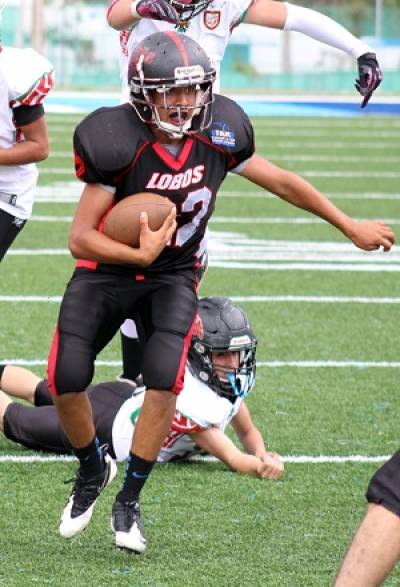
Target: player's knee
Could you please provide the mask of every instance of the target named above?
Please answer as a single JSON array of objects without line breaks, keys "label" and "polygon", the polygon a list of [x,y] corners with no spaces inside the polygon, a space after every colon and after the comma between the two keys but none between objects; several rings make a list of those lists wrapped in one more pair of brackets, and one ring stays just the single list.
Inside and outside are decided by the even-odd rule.
[{"label": "player's knee", "polygon": [[82,365],[80,366],[71,364],[67,366],[61,365],[56,368],[53,377],[49,377],[49,388],[54,395],[61,395],[67,393],[78,393],[84,391],[91,382],[93,375],[93,365]]},{"label": "player's knee", "polygon": [[172,391],[178,395],[183,385],[183,377],[186,361],[187,351],[185,343],[185,337],[179,334],[170,332],[160,331],[153,334],[146,346],[146,350],[143,362],[143,377],[146,387],[151,389]]}]

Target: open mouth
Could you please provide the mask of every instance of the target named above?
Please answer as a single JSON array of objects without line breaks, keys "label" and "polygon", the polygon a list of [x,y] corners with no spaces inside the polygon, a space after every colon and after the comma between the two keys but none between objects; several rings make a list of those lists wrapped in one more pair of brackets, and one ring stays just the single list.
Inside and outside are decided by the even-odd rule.
[{"label": "open mouth", "polygon": [[186,123],[189,118],[189,112],[180,110],[181,111],[175,111],[169,114],[169,119],[171,123],[177,126],[180,126]]}]

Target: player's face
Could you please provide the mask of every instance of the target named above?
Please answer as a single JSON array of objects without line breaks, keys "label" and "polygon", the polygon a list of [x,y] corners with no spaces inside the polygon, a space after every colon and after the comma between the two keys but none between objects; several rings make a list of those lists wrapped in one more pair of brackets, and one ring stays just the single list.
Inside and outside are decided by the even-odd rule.
[{"label": "player's face", "polygon": [[239,351],[217,352],[215,351],[211,353],[211,358],[213,365],[213,369],[218,378],[224,381],[228,381],[226,374],[226,372],[233,371],[239,368],[240,357],[239,356]]},{"label": "player's face", "polygon": [[165,92],[161,92],[157,91],[152,94],[153,104],[157,107],[159,115],[160,121],[166,123],[176,126],[178,128],[188,122],[193,117],[193,110],[196,105],[197,94],[198,90],[193,86],[181,88],[173,88]]}]

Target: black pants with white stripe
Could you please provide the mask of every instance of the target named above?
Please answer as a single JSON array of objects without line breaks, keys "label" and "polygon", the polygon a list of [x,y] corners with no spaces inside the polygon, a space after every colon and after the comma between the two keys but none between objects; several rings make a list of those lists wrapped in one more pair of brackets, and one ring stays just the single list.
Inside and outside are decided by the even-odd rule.
[{"label": "black pants with white stripe", "polygon": [[26,220],[23,220],[8,213],[1,209],[0,210],[0,263],[13,242],[26,223]]}]

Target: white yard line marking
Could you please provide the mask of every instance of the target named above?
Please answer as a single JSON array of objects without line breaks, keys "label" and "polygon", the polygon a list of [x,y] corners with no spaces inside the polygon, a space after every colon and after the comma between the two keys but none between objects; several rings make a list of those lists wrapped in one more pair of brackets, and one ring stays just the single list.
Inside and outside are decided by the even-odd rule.
[{"label": "white yard line marking", "polygon": [[71,216],[62,216],[42,215],[33,215],[30,219],[30,221],[43,222],[64,222],[68,223],[72,222],[73,217]]},{"label": "white yard line marking", "polygon": [[[299,149],[303,152],[310,150],[317,150],[320,152],[324,149],[330,150],[343,149],[348,149],[353,151],[357,150],[371,150],[371,142],[361,143],[357,140],[353,141],[349,139],[348,141],[318,141],[314,142],[304,141],[297,141],[293,140],[289,141],[273,141],[273,145],[268,141],[257,140],[258,151],[259,150],[264,147],[267,149],[268,157],[272,149]],[[373,149],[374,151],[379,150],[396,149],[396,144],[393,142],[381,141],[375,142]]]},{"label": "white yard line marking", "polygon": [[230,269],[241,269],[267,271],[314,271],[343,272],[400,272],[400,265],[386,264],[388,265],[371,263],[363,265],[357,264],[344,264],[314,263],[286,263],[282,262],[270,263],[255,263],[228,261],[222,261],[210,260],[209,265],[210,268]]},{"label": "white yard line marking", "polygon": [[[282,161],[318,162],[339,163],[356,163],[365,164],[365,158],[360,156],[350,155],[336,156],[338,155],[308,155],[288,154],[276,152],[268,149],[268,159],[273,160],[278,159]],[[400,162],[400,156],[372,156],[368,158],[368,164],[375,163],[394,163],[398,165]],[[73,161],[73,156],[72,151],[52,151],[48,160],[66,158]]]},{"label": "white yard line marking", "polygon": [[[294,360],[290,361],[257,361],[257,367],[282,368],[354,368],[358,369],[377,368],[400,368],[400,361],[358,361],[354,360],[332,361],[305,360],[303,361]],[[10,364],[22,366],[36,366],[47,365],[47,359],[28,359],[13,358],[2,360],[2,364]],[[121,360],[96,360],[96,367],[120,367],[122,363]]]},{"label": "white yard line marking", "polygon": [[[284,241],[250,238],[243,233],[220,231],[211,231],[209,243],[210,267],[237,269],[280,270],[294,270],[337,271],[400,272],[400,250],[399,246],[394,246],[389,254],[378,251],[368,253],[359,250],[350,243],[338,243],[314,241]],[[7,253],[11,256],[70,256],[68,249],[36,249],[14,248]]]},{"label": "white yard line marking", "polygon": [[[289,127],[276,129],[269,128],[265,127],[256,129],[256,137],[269,136],[276,136],[283,137],[287,136],[292,137],[332,137],[337,134],[339,138],[343,138],[343,132],[338,129],[338,133],[333,132],[332,128],[328,127],[325,128],[297,130],[294,132],[290,127],[290,122]],[[352,128],[348,138],[351,140],[363,138],[368,140],[371,146],[371,139],[374,141],[384,139],[394,139],[398,140],[400,134],[398,130],[380,130],[374,129],[373,133],[368,129],[354,129]],[[344,141],[345,146],[348,141]]]},{"label": "white yard line marking", "polygon": [[[400,297],[378,297],[346,296],[323,296],[287,295],[263,296],[257,295],[255,296],[229,296],[234,302],[243,303],[326,303],[361,304],[384,304],[382,305],[400,304]],[[0,295],[0,302],[15,303],[61,303],[62,296],[29,295],[25,296],[19,295]]]},{"label": "white yard line marking", "polygon": [[[79,198],[82,191],[82,184],[77,181],[56,182],[53,186],[38,186],[35,201],[43,203],[75,203]],[[369,200],[400,200],[400,193],[391,192],[330,192],[326,193],[327,197],[334,199]],[[262,190],[247,190],[247,185],[245,191],[224,189],[218,193],[218,197],[241,198],[272,198],[276,200],[277,196],[266,191]]]},{"label": "white yard line marking", "polygon": [[[211,217],[210,224],[281,224],[296,225],[327,224],[327,222],[319,218],[307,217],[236,217],[232,216],[228,217],[220,216]],[[72,222],[73,216],[33,215],[30,219],[30,221],[39,222],[57,222],[68,223]],[[380,218],[381,221],[387,224],[400,224],[400,219],[396,218]],[[371,220],[366,218],[357,218],[360,221]]]},{"label": "white yard line marking", "polygon": [[[314,217],[250,217],[216,216],[211,218],[210,223],[213,224],[250,224],[248,225],[257,224],[293,224],[305,225],[314,224],[329,224],[322,219]],[[400,218],[380,218],[381,221],[390,224],[400,224]],[[353,218],[359,221],[374,220],[370,218]]]},{"label": "white yard line marking", "polygon": [[[376,456],[362,455],[345,455],[341,456],[337,455],[318,455],[314,456],[310,455],[285,455],[281,457],[285,463],[300,464],[320,464],[373,463],[386,462],[390,457],[390,455],[380,455]],[[43,464],[50,463],[55,463],[76,462],[76,457],[67,455],[52,455],[45,456],[40,454],[34,455],[6,455],[0,455],[0,463],[15,463],[22,464],[39,463]],[[218,462],[218,458],[211,456],[192,456],[189,460],[195,462]]]},{"label": "white yard line marking", "polygon": [[[339,170],[323,171],[304,170],[296,169],[295,171],[300,175],[307,177],[324,177],[347,178],[373,178],[388,179],[400,177],[400,172],[380,171],[343,171]],[[45,175],[65,175],[74,174],[73,168],[66,168],[48,167],[40,166],[40,174]]]}]

